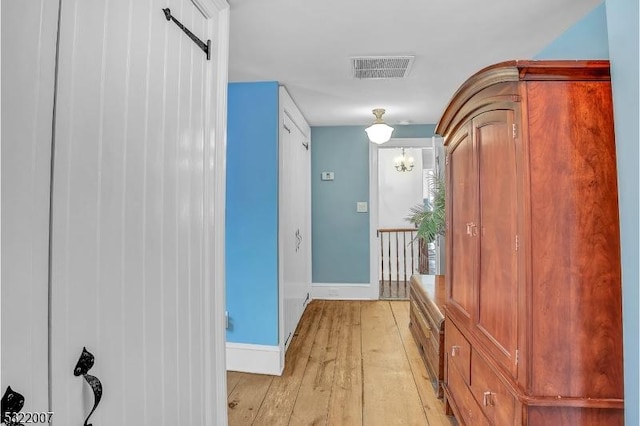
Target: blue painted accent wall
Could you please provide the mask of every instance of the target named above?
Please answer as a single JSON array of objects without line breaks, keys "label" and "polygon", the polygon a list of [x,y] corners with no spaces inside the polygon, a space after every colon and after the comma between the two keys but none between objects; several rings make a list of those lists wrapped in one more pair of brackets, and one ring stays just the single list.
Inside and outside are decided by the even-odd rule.
[{"label": "blue painted accent wall", "polygon": [[278,345],[278,89],[278,82],[260,82],[256,83],[229,83],[228,88],[227,160],[226,193],[226,261],[226,303],[230,321],[230,328],[227,332],[227,341],[231,342],[270,345]]},{"label": "blue painted accent wall", "polygon": [[[312,149],[311,153],[312,193],[312,283],[343,283],[366,284],[370,282],[369,213],[356,213],[356,202],[361,201],[369,202],[369,142],[365,132],[366,126],[328,126],[311,128]],[[434,134],[435,125],[418,125],[394,126],[393,138],[407,138],[430,137]],[[321,181],[320,176],[323,171],[335,172],[335,179],[331,181]]]},{"label": "blue painted accent wall", "polygon": [[594,9],[581,20],[567,30],[535,56],[534,59],[609,59],[609,52],[607,30],[607,25],[606,8],[604,2]]},{"label": "blue painted accent wall", "polygon": [[625,426],[636,426],[640,425],[640,347],[640,312],[639,231],[640,203],[638,189],[640,182],[639,167],[640,153],[639,149],[640,133],[638,117],[640,116],[639,97],[640,59],[639,24],[640,14],[637,0],[606,0],[606,6],[613,95],[617,156],[620,214],[623,300],[625,407]]},{"label": "blue painted accent wall", "polygon": [[[618,174],[621,238],[623,307],[624,371],[625,393],[625,426],[640,426],[640,408],[637,403],[640,399],[640,295],[639,288],[640,278],[638,262],[639,256],[639,231],[640,204],[638,190],[640,178],[638,169],[640,133],[638,118],[640,114],[639,103],[639,9],[637,0],[606,0],[536,56],[535,59],[610,59],[611,68]],[[602,34],[605,34],[607,44],[606,53],[602,43]]]}]

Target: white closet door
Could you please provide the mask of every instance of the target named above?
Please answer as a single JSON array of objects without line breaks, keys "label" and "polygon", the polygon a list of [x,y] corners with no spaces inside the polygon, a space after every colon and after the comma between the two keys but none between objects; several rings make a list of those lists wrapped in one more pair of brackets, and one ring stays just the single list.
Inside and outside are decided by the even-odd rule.
[{"label": "white closet door", "polygon": [[284,229],[283,237],[283,262],[284,331],[285,347],[289,343],[308,300],[310,281],[310,241],[308,228],[310,207],[309,191],[310,191],[308,172],[309,162],[309,153],[305,147],[305,137],[295,122],[285,112],[283,124],[280,149],[283,157],[280,177],[283,181],[281,196],[281,225]]},{"label": "white closet door", "polygon": [[295,132],[295,139],[293,147],[296,156],[295,167],[296,165],[295,178],[296,185],[294,205],[297,213],[296,222],[296,227],[299,233],[299,242],[295,268],[296,272],[296,290],[295,292],[297,301],[296,305],[297,309],[295,323],[297,325],[306,305],[309,300],[310,292],[310,268],[311,264],[310,247],[310,233],[309,229],[310,215],[310,155],[308,139],[296,125]]},{"label": "white closet door", "polygon": [[295,261],[297,256],[299,236],[296,232],[296,220],[297,214],[294,201],[295,197],[296,176],[295,172],[296,154],[293,148],[295,137],[295,125],[286,114],[283,119],[283,125],[281,129],[280,144],[281,166],[279,172],[279,178],[282,183],[280,194],[280,224],[283,230],[280,243],[283,247],[282,251],[283,285],[284,330],[285,349],[291,341],[296,324],[296,278]]},{"label": "white closet door", "polygon": [[217,41],[214,28],[190,0],[69,0],[62,3],[61,17],[53,204],[52,297],[52,390],[55,425],[81,425],[93,405],[93,395],[82,377],[74,377],[73,370],[84,346],[95,356],[95,363],[89,373],[99,378],[104,388],[102,401],[90,421],[97,425],[204,425],[207,407],[216,402],[204,399],[206,383],[206,345],[210,340],[206,294],[213,283],[204,281],[205,243],[205,171],[210,165],[205,109],[207,101],[208,77],[215,83],[216,49],[212,61],[172,22],[167,21],[161,8],[170,7],[172,14],[201,39]]},{"label": "white closet door", "polygon": [[2,166],[2,278],[1,313],[2,332],[1,357],[2,361],[1,394],[8,386],[25,397],[23,411],[38,412],[48,411],[48,267],[51,131],[53,111],[55,54],[58,8],[58,2],[47,0],[2,0]]}]

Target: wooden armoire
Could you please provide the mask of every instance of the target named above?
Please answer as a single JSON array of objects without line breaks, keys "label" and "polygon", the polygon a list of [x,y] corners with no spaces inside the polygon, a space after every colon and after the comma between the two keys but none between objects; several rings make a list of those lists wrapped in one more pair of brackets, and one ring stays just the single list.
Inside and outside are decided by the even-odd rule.
[{"label": "wooden armoire", "polygon": [[464,425],[623,425],[622,303],[616,166],[611,87],[608,61],[510,61],[487,67],[469,78],[455,93],[435,131],[446,139],[447,239],[445,350],[445,408]]}]

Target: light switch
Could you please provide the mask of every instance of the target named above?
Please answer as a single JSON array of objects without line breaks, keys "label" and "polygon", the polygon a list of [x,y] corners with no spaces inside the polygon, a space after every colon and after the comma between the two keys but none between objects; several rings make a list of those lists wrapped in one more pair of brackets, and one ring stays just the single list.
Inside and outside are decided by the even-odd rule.
[{"label": "light switch", "polygon": [[330,181],[334,180],[334,172],[322,172],[321,175],[321,180],[326,181]]},{"label": "light switch", "polygon": [[356,211],[360,213],[363,213],[368,212],[368,203],[364,201],[360,202],[357,202],[357,207]]}]

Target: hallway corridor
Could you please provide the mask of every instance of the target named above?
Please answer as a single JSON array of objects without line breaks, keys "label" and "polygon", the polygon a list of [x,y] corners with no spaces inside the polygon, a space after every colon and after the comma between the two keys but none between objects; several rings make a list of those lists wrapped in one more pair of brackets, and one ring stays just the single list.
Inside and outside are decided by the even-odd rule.
[{"label": "hallway corridor", "polygon": [[454,423],[444,413],[442,401],[436,399],[417,349],[409,330],[409,303],[404,301],[336,301],[314,300],[306,309],[287,354],[285,371],[281,377],[232,372],[228,372],[228,400],[229,426],[262,425],[267,426],[284,425],[404,425],[448,426]]}]

